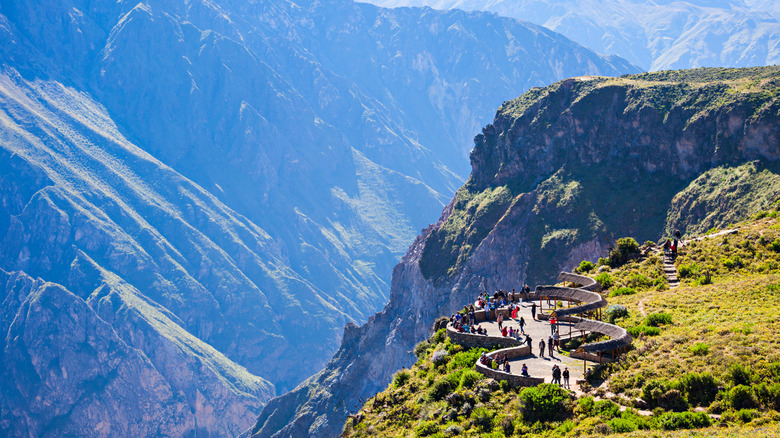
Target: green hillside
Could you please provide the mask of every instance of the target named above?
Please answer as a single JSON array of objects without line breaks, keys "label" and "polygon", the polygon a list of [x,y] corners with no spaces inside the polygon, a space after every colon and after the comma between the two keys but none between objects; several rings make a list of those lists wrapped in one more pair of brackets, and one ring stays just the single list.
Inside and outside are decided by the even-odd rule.
[{"label": "green hillside", "polygon": [[671,290],[663,279],[663,261],[650,245],[642,247],[647,251],[618,267],[608,267],[606,258],[584,268],[610,286],[606,291],[610,304],[626,306],[629,315],[616,321],[635,336],[632,350],[615,363],[596,367],[576,395],[547,384],[535,388],[515,389],[476,373],[474,363],[483,350],[465,350],[449,341],[442,329],[414,349],[419,361],[410,369],[398,372],[388,388],[367,401],[360,412],[346,422],[343,437],[380,436],[414,437],[421,436],[582,436],[612,434],[631,436],[780,436],[780,270],[780,223],[777,209],[757,213],[749,220],[734,224],[726,231],[710,230],[709,235],[687,242],[680,250],[676,262],[681,285]]}]

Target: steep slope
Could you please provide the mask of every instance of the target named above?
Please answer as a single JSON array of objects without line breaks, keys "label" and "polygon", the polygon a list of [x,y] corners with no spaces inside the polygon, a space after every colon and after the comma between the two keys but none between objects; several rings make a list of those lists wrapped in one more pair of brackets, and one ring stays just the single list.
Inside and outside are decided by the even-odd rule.
[{"label": "steep slope", "polygon": [[[780,358],[777,353],[780,325],[775,317],[780,309],[780,230],[776,203],[770,210],[759,212],[754,219],[733,224],[737,228],[686,242],[680,249],[675,263],[684,283],[674,291],[646,279],[663,273],[661,256],[652,252],[617,267],[599,266],[599,277],[610,279],[609,300],[626,310],[616,323],[637,334],[632,349],[618,361],[600,366],[590,362],[589,385],[580,386],[576,401],[555,385],[543,384],[535,388],[514,388],[487,378],[473,369],[482,349],[465,349],[448,339],[443,330],[414,347],[418,360],[412,369],[398,372],[390,386],[366,402],[360,412],[346,421],[344,437],[378,436],[430,436],[436,434],[470,436],[549,436],[554,429],[556,436],[589,436],[633,432],[630,436],[776,436],[780,430],[777,411],[780,406]],[[564,344],[563,351],[570,351],[580,343]],[[677,429],[695,429],[690,431],[671,432]]]},{"label": "steep slope", "polygon": [[[140,290],[182,319],[187,329],[251,371],[269,379],[282,393],[322,366],[337,347],[345,321],[363,322],[387,301],[389,272],[416,233],[436,215],[463,180],[469,138],[506,96],[574,74],[619,74],[638,70],[623,60],[599,56],[551,31],[490,14],[417,10],[391,11],[346,0],[282,2],[205,1],[91,2],[77,0],[45,4],[14,2],[0,4],[0,58],[6,76],[31,88],[64,89],[56,109],[27,113],[24,122],[44,127],[24,128],[27,153],[18,155],[35,167],[59,168],[59,176],[82,188],[96,219],[122,212],[122,203],[92,199],[91,181],[80,181],[83,162],[102,177],[106,147],[101,134],[83,134],[79,121],[73,129],[95,146],[88,151],[62,146],[46,165],[31,159],[52,142],[48,117],[94,118],[91,107],[100,106],[100,126],[111,125],[111,139],[120,137],[160,162],[152,166],[133,157],[112,175],[120,186],[137,185],[139,197],[160,208],[141,208],[132,201],[121,199],[138,212],[128,215],[132,230],[99,226],[105,250],[118,244],[122,250],[89,257]],[[22,252],[27,240],[46,241],[48,228],[25,226],[20,238],[19,225],[8,235],[0,266],[71,287],[64,277],[75,254],[67,237]],[[178,173],[174,183],[163,178],[153,190],[163,191],[165,202],[144,196],[161,162]],[[177,251],[147,249],[159,237],[144,233],[151,226]],[[80,204],[82,200],[47,199],[35,202],[51,203],[70,216],[66,203]],[[111,180],[101,190],[115,199],[126,196]],[[7,180],[17,186],[26,186],[25,169]],[[146,273],[153,265],[168,282],[157,282]],[[289,365],[301,348],[308,352],[296,368]],[[141,252],[123,234],[137,240],[149,239]],[[7,215],[16,217],[29,199],[25,198]],[[58,98],[36,97],[45,107]],[[16,125],[15,113],[24,109],[5,110]],[[188,226],[180,227],[176,215],[185,218]],[[209,201],[188,199],[193,192]],[[103,260],[114,257],[122,269]],[[83,139],[74,137],[67,142],[80,145]],[[122,181],[126,169],[133,184]],[[228,306],[241,316],[229,316]]]},{"label": "steep slope", "polygon": [[387,7],[410,6],[428,6],[440,9],[484,10],[542,25],[564,35],[598,52],[620,56],[649,71],[698,67],[714,67],[719,66],[744,67],[776,64],[780,62],[779,38],[780,32],[780,12],[775,1],[730,0],[718,2],[698,1],[595,0],[575,1],[528,0],[524,1],[504,0],[483,1],[465,0],[367,0],[371,3]]},{"label": "steep slope", "polygon": [[252,431],[259,436],[332,435],[339,430],[348,412],[356,411],[362,400],[386,386],[392,372],[415,362],[410,352],[416,343],[428,337],[433,319],[460,308],[478,292],[554,282],[556,273],[574,268],[581,260],[604,256],[617,236],[632,235],[642,240],[661,238],[673,198],[701,174],[719,166],[736,166],[759,159],[770,170],[780,158],[780,67],[744,69],[706,69],[627,76],[619,79],[588,77],[569,79],[522,95],[500,107],[494,122],[477,135],[471,156],[472,174],[435,224],[423,231],[394,271],[390,300],[385,309],[360,327],[347,328],[341,348],[325,370],[289,394],[269,402]]}]

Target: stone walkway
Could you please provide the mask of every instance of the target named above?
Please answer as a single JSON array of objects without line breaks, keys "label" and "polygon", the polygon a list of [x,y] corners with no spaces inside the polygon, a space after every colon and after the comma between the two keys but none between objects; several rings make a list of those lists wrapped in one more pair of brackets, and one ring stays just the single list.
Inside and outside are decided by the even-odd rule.
[{"label": "stone walkway", "polygon": [[[570,373],[570,389],[575,390],[575,382],[583,378],[583,361],[579,359],[574,359],[556,352],[550,357],[548,350],[545,346],[545,357],[539,357],[539,341],[544,339],[546,344],[548,338],[551,334],[550,325],[547,321],[539,320],[533,320],[531,316],[531,302],[522,302],[520,306],[517,320],[506,320],[502,325],[520,330],[518,320],[522,316],[525,320],[525,331],[532,337],[532,356],[509,361],[512,374],[520,375],[522,364],[526,364],[532,377],[544,377],[546,383],[552,383],[552,365],[557,364],[563,370],[568,366]],[[490,323],[483,322],[478,325],[487,329],[489,336],[501,336],[497,323],[494,318]],[[568,324],[562,322],[559,326],[559,333],[563,335],[568,334]],[[594,363],[588,363],[589,368]],[[522,335],[521,340],[526,338]]]},{"label": "stone walkway", "polygon": [[668,282],[670,290],[679,286],[679,280],[677,276],[677,269],[674,262],[674,258],[670,256],[663,255],[664,267],[664,272]]}]

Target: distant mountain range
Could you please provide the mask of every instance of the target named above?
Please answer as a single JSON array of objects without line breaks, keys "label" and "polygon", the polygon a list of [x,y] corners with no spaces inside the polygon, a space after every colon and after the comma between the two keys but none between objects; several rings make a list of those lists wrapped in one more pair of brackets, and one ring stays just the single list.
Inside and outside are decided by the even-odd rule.
[{"label": "distant mountain range", "polygon": [[600,53],[620,56],[649,71],[698,67],[741,67],[780,64],[780,3],[772,0],[659,0],[380,0],[365,0],[371,3],[387,7],[410,6],[428,6],[438,9],[482,10],[539,24],[562,34]]},{"label": "distant mountain range", "polygon": [[569,76],[629,74],[639,69],[620,58],[600,56],[548,29],[487,13],[422,9],[389,10],[346,0],[310,1],[151,1],[140,3],[71,0],[62,2],[1,2],[0,9],[0,290],[3,296],[0,401],[0,435],[63,435],[95,430],[98,436],[233,434],[248,426],[263,404],[319,370],[337,349],[347,322],[363,323],[387,301],[391,270],[419,230],[434,220],[465,177],[472,137],[506,98]]}]

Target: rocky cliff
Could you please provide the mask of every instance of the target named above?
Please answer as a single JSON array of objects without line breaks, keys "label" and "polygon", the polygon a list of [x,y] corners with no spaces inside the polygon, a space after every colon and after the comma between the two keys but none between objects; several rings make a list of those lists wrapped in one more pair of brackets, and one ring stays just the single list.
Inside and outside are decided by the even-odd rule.
[{"label": "rocky cliff", "polygon": [[[630,234],[640,239],[658,239],[670,226],[693,230],[706,220],[714,226],[725,224],[732,209],[747,215],[779,198],[776,168],[780,155],[780,67],[748,69],[706,69],[627,76],[621,78],[579,77],[534,90],[502,105],[493,122],[478,135],[471,155],[472,175],[443,212],[440,221],[423,231],[393,272],[390,303],[364,326],[346,328],[342,345],[325,370],[290,393],[268,403],[251,432],[258,436],[337,436],[348,413],[356,410],[364,398],[385,387],[394,371],[415,362],[411,349],[429,334],[434,318],[453,312],[481,291],[553,282],[558,271],[571,268],[580,261],[604,256],[615,238]],[[689,193],[702,186],[701,179],[734,169],[761,194],[750,198],[723,198],[711,215],[678,219]],[[727,190],[737,182],[737,178],[713,178],[713,190]]]}]

